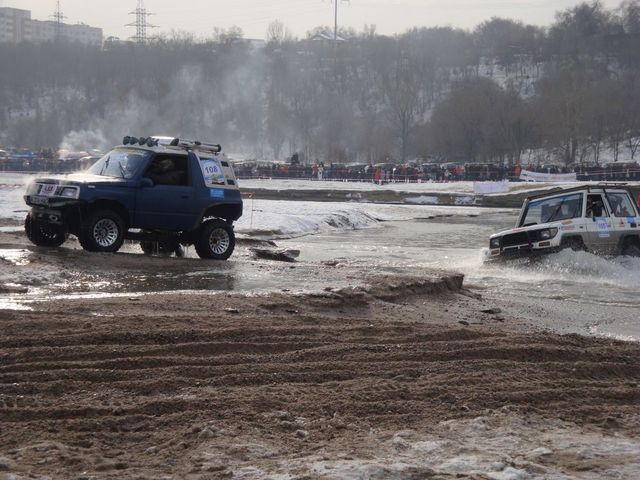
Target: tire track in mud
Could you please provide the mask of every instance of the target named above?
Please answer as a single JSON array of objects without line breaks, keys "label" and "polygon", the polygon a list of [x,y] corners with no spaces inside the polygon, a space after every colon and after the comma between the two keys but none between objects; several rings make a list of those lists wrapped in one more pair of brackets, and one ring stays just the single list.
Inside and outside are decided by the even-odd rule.
[{"label": "tire track in mud", "polygon": [[[284,450],[302,448],[307,434],[315,443],[349,441],[373,428],[394,431],[422,424],[425,428],[447,419],[470,418],[503,408],[527,414],[544,414],[588,425],[600,425],[613,419],[624,429],[624,418],[639,413],[640,349],[637,344],[544,333],[516,333],[487,327],[460,328],[454,320],[448,325],[424,323],[408,314],[404,321],[380,320],[385,302],[372,301],[367,305],[328,312],[315,303],[311,308],[298,298],[295,313],[282,312],[290,304],[264,309],[263,300],[231,299],[221,307],[243,307],[243,314],[204,313],[195,307],[198,314],[158,318],[151,310],[147,315],[131,314],[129,305],[109,309],[114,316],[89,321],[86,314],[55,315],[50,323],[43,314],[25,312],[0,320],[5,334],[0,340],[0,454],[17,459],[30,472],[71,472],[80,464],[88,471],[129,473],[189,470],[189,460],[182,453],[210,440],[210,422],[233,438],[242,434],[269,438]],[[100,311],[100,301],[87,302],[87,311]],[[28,456],[42,442],[47,453]],[[204,306],[210,300],[206,296],[189,299]],[[158,448],[162,452],[149,456],[147,448]],[[304,434],[296,420],[304,417]]]}]

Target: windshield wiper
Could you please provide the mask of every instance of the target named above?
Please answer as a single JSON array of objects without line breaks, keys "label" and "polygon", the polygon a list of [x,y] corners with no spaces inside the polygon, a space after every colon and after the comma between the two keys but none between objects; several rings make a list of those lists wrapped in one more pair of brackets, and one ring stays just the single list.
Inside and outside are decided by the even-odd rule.
[{"label": "windshield wiper", "polygon": [[118,166],[122,177],[123,179],[126,178],[126,173],[125,169],[122,165],[121,160],[118,161]]},{"label": "windshield wiper", "polygon": [[101,176],[103,175],[105,168],[108,168],[110,160],[110,155],[105,161],[105,162],[102,167],[99,174]]},{"label": "windshield wiper", "polygon": [[558,205],[551,215],[542,223],[548,223],[554,220],[555,216],[560,212],[561,208],[565,202],[566,200],[567,199],[563,199]]}]

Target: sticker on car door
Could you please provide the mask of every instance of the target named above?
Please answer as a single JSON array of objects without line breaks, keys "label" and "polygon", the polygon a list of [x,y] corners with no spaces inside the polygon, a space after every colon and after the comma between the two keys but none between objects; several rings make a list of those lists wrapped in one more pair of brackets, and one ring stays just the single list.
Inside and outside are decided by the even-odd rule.
[{"label": "sticker on car door", "polygon": [[225,177],[221,166],[219,161],[215,159],[209,159],[201,161],[201,166],[204,179],[205,183],[207,187],[211,188],[218,185],[225,185]]},{"label": "sticker on car door", "polygon": [[606,217],[600,217],[596,218],[596,223],[598,232],[598,236],[601,238],[608,238],[610,237],[610,233],[609,229],[608,220]]}]

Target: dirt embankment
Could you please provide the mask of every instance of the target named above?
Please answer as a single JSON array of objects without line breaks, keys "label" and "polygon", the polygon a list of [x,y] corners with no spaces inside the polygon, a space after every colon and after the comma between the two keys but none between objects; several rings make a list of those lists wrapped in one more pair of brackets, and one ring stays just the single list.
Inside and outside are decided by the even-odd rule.
[{"label": "dirt embankment", "polygon": [[[637,344],[528,331],[514,320],[489,309],[477,296],[460,289],[460,277],[439,281],[382,277],[365,287],[307,295],[159,294],[127,298],[59,300],[32,305],[33,312],[1,311],[0,321],[0,475],[47,475],[53,478],[267,478],[276,474],[299,478],[460,478],[489,478],[429,465],[428,442],[409,443],[412,436],[442,435],[447,421],[483,421],[473,429],[490,438],[496,414],[519,420],[522,430],[539,421],[564,422],[606,436],[638,434],[640,348]],[[548,469],[581,479],[580,472],[614,468],[610,458],[594,459],[548,451],[535,462],[507,463],[499,468],[542,474]],[[393,461],[418,446],[424,450],[418,466],[392,467]],[[376,461],[378,476],[358,477],[369,470]],[[385,460],[380,452],[389,445],[395,453]],[[614,462],[635,461],[620,454]]]}]

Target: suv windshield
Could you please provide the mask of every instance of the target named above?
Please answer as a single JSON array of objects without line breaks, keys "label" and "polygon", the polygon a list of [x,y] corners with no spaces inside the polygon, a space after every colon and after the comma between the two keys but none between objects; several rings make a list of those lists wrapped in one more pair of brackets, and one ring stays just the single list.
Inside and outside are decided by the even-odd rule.
[{"label": "suv windshield", "polygon": [[141,165],[147,160],[152,153],[148,151],[135,149],[115,149],[108,153],[88,169],[87,172],[95,175],[115,177],[127,179],[131,179]]},{"label": "suv windshield", "polygon": [[541,224],[556,221],[582,217],[582,212],[583,192],[575,194],[538,200],[529,203],[519,226],[524,227],[537,224]]}]

